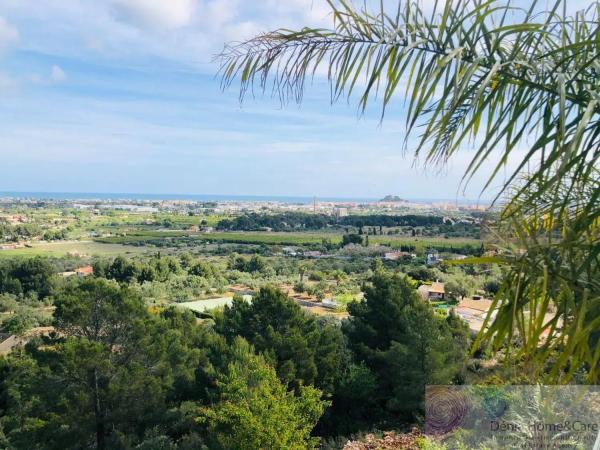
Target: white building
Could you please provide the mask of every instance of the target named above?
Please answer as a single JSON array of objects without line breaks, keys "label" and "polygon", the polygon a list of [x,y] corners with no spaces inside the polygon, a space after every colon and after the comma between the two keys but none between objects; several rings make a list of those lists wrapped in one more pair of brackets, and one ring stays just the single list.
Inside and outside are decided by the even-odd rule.
[{"label": "white building", "polygon": [[421,285],[418,289],[419,294],[423,300],[436,301],[440,301],[445,299],[445,287],[444,283],[435,282],[430,285]]},{"label": "white building", "polygon": [[349,215],[348,210],[348,208],[342,207],[337,207],[333,209],[333,215],[337,218],[345,217]]}]

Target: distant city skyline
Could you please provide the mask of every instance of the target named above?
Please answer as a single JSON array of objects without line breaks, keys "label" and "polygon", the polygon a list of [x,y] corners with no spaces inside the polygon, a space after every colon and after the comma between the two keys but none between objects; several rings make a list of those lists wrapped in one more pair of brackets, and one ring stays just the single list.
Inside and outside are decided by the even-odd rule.
[{"label": "distant city skyline", "polygon": [[[492,158],[463,191],[460,181],[473,151],[465,147],[443,167],[425,167],[412,159],[417,143],[410,139],[404,148],[403,98],[393,101],[383,123],[376,105],[360,118],[355,103],[330,104],[329,89],[321,76],[308,88],[302,106],[280,104],[279,100],[258,95],[240,106],[236,86],[222,93],[212,58],[226,42],[248,38],[260,32],[280,27],[332,26],[325,0],[302,0],[247,2],[236,0],[101,0],[96,2],[48,0],[37,2],[35,8],[19,0],[4,0],[0,8],[0,191],[125,192],[219,192],[247,195],[321,196],[378,198],[391,193],[416,198],[477,199],[496,161]],[[502,172],[483,197],[492,198],[504,179]],[[524,151],[515,148],[506,173],[517,165]]]},{"label": "distant city skyline", "polygon": [[[314,201],[326,203],[335,202],[386,202],[383,197],[339,197],[335,196],[287,195],[277,194],[267,195],[218,194],[184,193],[130,192],[73,192],[41,191],[37,192],[5,191],[0,191],[0,198],[20,198],[66,200],[93,200],[97,199],[106,200],[165,200],[222,201],[257,201],[292,202],[312,203]],[[493,200],[484,198],[478,199],[458,198],[429,198],[423,197],[419,198],[398,196],[404,200],[411,202],[435,203],[440,202],[470,204],[489,204]]]}]

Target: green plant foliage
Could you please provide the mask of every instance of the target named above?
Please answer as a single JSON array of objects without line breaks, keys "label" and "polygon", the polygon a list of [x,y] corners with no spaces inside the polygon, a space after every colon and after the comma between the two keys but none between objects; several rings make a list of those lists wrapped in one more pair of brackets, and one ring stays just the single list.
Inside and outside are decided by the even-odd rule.
[{"label": "green plant foliage", "polygon": [[250,304],[236,299],[231,307],[226,307],[224,313],[216,318],[216,329],[230,340],[240,336],[246,339],[276,367],[278,375],[283,382],[295,388],[306,385],[312,384],[327,392],[332,392],[344,362],[343,338],[339,327],[322,321],[317,321],[315,317],[303,311],[297,304],[281,291],[271,287],[261,288]]},{"label": "green plant foliage", "polygon": [[[542,377],[549,382],[569,382],[579,371],[585,371],[588,382],[599,380],[600,338],[600,231],[597,207],[598,193],[592,185],[570,184],[557,187],[556,191],[541,197],[535,213],[519,213],[512,216],[504,226],[509,229],[503,233],[514,237],[501,248],[502,256],[509,270],[496,296],[492,309],[499,309],[496,317],[487,317],[489,328],[479,341],[490,340],[497,349],[505,347],[505,343],[518,339],[521,344],[518,348],[507,347],[506,351],[518,358],[529,361],[530,377]],[[553,361],[553,369],[547,372],[546,361]]]},{"label": "green plant foliage", "polygon": [[376,375],[378,384],[372,400],[378,405],[372,412],[372,420],[390,420],[398,423],[418,415],[423,407],[425,386],[429,384],[449,384],[460,381],[465,367],[470,343],[466,326],[462,321],[452,316],[447,319],[438,317],[429,305],[419,299],[412,285],[406,278],[379,271],[373,276],[372,286],[366,288],[365,301],[352,303],[348,307],[351,317],[344,327],[344,331],[357,361],[362,363]]},{"label": "green plant foliage", "polygon": [[[58,334],[43,345],[39,342],[23,353],[18,352],[11,356],[0,384],[4,429],[13,449],[77,449],[83,446],[98,449],[126,448],[142,439],[144,432],[169,421],[169,399],[177,396],[181,386],[194,383],[195,369],[199,362],[200,350],[192,348],[194,316],[178,316],[173,313],[162,318],[148,315],[141,299],[130,291],[106,280],[89,279],[58,297],[55,321]],[[170,415],[178,416],[177,407]],[[184,337],[186,322],[188,334]]]},{"label": "green plant foliage", "polygon": [[197,420],[208,428],[208,446],[213,449],[232,450],[290,449],[314,449],[319,440],[311,436],[311,432],[327,403],[321,399],[321,392],[310,386],[301,386],[298,393],[288,392],[285,385],[278,379],[274,369],[270,367],[262,356],[254,354],[252,347],[240,337],[233,341],[231,350],[235,356],[224,373],[219,374],[217,378],[217,404],[203,409]]},{"label": "green plant foliage", "polygon": [[[598,273],[600,202],[600,96],[598,21],[600,14],[600,3],[592,1],[587,9],[568,15],[567,0],[531,0],[523,8],[509,2],[469,0],[436,1],[428,10],[419,2],[398,0],[396,9],[381,1],[379,10],[366,1],[360,8],[345,0],[328,0],[334,18],[334,29],[276,30],[225,48],[220,58],[223,88],[239,78],[241,98],[255,86],[265,90],[271,86],[284,102],[291,98],[301,102],[307,80],[324,67],[334,101],[344,97],[357,100],[361,112],[377,98],[382,102],[382,116],[395,97],[404,97],[407,136],[418,135],[415,155],[430,163],[444,163],[463,147],[474,146],[473,157],[465,170],[464,183],[482,170],[483,161],[495,160],[485,188],[489,188],[510,158],[519,158],[517,168],[507,174],[497,198],[506,202],[501,216],[506,247],[519,243],[500,258],[511,267],[504,288],[500,289],[484,335],[498,350],[517,334],[526,342],[519,355],[529,358],[539,370],[544,368],[549,352],[560,352],[550,378],[556,382],[568,381],[577,370],[586,370],[592,382],[599,380],[600,351],[597,342],[599,331],[600,277]],[[551,320],[545,318],[547,311],[554,315]]]},{"label": "green plant foliage", "polygon": [[0,261],[0,294],[5,293],[18,295],[35,293],[41,300],[51,295],[53,290],[56,272],[54,268],[48,259],[40,257],[25,259],[13,259],[4,261]]}]

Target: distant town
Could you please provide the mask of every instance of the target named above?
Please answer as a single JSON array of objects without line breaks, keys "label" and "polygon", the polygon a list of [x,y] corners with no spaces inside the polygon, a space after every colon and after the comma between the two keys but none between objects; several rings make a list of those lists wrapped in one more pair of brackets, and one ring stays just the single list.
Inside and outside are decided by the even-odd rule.
[{"label": "distant town", "polygon": [[[185,199],[79,198],[26,197],[0,196],[0,258],[21,257],[50,257],[55,272],[63,278],[99,275],[99,267],[107,277],[116,263],[130,265],[131,274],[126,279],[144,286],[149,304],[163,307],[174,302],[201,315],[230,304],[237,293],[251,299],[252,293],[261,286],[274,284],[283,290],[303,308],[316,314],[345,317],[347,303],[362,299],[361,285],[367,279],[370,267],[376,262],[410,277],[419,296],[444,314],[453,309],[465,319],[473,331],[479,330],[491,304],[489,298],[497,287],[499,274],[484,268],[478,273],[465,274],[460,266],[445,266],[444,261],[457,261],[486,253],[482,238],[490,211],[488,205],[409,201],[390,195],[376,201],[287,201],[269,199],[204,201]],[[157,254],[176,265],[173,276],[182,274],[199,283],[189,264],[211,264],[219,276],[204,278],[197,287],[183,289],[172,287],[169,274],[159,278],[142,276],[140,266],[157,264]],[[48,322],[42,309],[34,307],[30,313],[38,319],[30,321],[43,329]]]},{"label": "distant town", "polygon": [[181,198],[171,195],[161,199],[159,195],[150,199],[134,194],[99,194],[96,199],[93,194],[61,194],[57,196],[51,193],[29,194],[25,193],[19,194],[0,192],[0,205],[54,205],[58,207],[68,206],[79,209],[115,209],[133,212],[192,211],[199,212],[209,210],[218,213],[253,212],[282,210],[344,215],[367,213],[407,213],[413,211],[428,213],[443,211],[454,212],[485,211],[490,209],[490,203],[470,201],[430,200],[406,200],[394,195],[388,195],[378,200],[335,199],[305,198],[281,198],[273,197],[269,199],[260,197],[240,199],[233,196],[229,199],[225,196],[213,196],[224,198],[220,200],[195,200],[182,195]]}]

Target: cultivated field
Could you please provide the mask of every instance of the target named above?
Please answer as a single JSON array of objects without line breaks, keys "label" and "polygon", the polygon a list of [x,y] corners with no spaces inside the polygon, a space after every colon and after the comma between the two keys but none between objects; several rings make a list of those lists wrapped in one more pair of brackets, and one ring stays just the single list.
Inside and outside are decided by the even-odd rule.
[{"label": "cultivated field", "polygon": [[[124,236],[119,236],[97,239],[98,243],[115,244],[131,244],[138,245],[151,244],[160,241],[182,239],[203,242],[269,245],[306,246],[322,244],[325,240],[335,244],[342,243],[342,234],[331,232],[232,232],[194,233],[182,231],[137,231]],[[467,238],[414,237],[391,235],[371,235],[368,240],[371,245],[376,244],[385,245],[393,248],[410,247],[418,253],[428,247],[445,248],[458,250],[462,247],[467,246],[477,247],[481,245],[482,240]]]},{"label": "cultivated field", "polygon": [[61,257],[69,255],[90,256],[110,256],[140,254],[147,250],[146,248],[119,244],[107,244],[90,241],[64,241],[62,242],[34,243],[32,247],[21,248],[6,250],[0,250],[0,258],[20,256],[46,256]]}]

